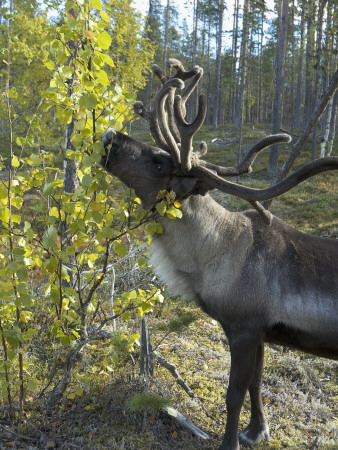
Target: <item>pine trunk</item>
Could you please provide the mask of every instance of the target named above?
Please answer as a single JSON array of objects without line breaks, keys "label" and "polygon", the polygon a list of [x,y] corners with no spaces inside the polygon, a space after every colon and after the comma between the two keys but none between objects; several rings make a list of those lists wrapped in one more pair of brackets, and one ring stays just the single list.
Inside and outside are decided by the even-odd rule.
[{"label": "pine trunk", "polygon": [[[284,0],[279,3],[280,5],[278,20],[277,54],[276,75],[275,93],[273,107],[273,113],[272,134],[279,133],[282,120],[283,98],[284,72],[284,68],[286,47],[287,33],[288,9],[289,4],[288,0]],[[273,145],[270,151],[270,154],[267,172],[272,175],[276,173],[278,165],[278,145]]]},{"label": "pine trunk", "polygon": [[307,40],[305,56],[306,56],[305,67],[305,97],[304,106],[303,123],[303,127],[308,121],[312,111],[313,105],[313,101],[314,83],[312,69],[313,65],[314,41],[314,31],[313,27],[315,11],[315,5],[310,3],[308,12],[307,23]]},{"label": "pine trunk", "polygon": [[301,108],[303,97],[303,85],[302,80],[303,82],[304,60],[304,49],[305,27],[305,23],[306,1],[304,0],[302,2],[301,24],[300,45],[299,51],[298,68],[297,87],[294,114],[294,124],[293,128],[296,129],[300,126]]},{"label": "pine trunk", "polygon": [[234,122],[234,114],[236,95],[236,72],[237,56],[238,34],[238,26],[239,4],[239,0],[235,0],[233,18],[233,23],[232,46],[232,59],[230,71],[230,85],[229,92],[228,115],[228,122]]},{"label": "pine trunk", "polygon": [[241,128],[243,120],[243,113],[244,93],[246,84],[247,70],[248,43],[249,23],[249,0],[245,0],[243,8],[243,27],[241,47],[240,64],[240,70],[241,70],[239,91],[236,112],[234,120],[235,125]]},{"label": "pine trunk", "polygon": [[165,26],[164,35],[163,54],[163,69],[165,70],[167,59],[168,38],[168,33],[170,14],[170,0],[167,0],[166,12],[165,17]]},{"label": "pine trunk", "polygon": [[[317,24],[317,34],[316,57],[315,75],[314,96],[314,101],[317,102],[318,95],[319,89],[320,77],[321,67],[322,45],[322,39],[323,21],[324,11],[327,1],[328,0],[323,0],[319,6]],[[317,134],[318,126],[317,128],[316,126],[313,132],[312,143],[312,160],[316,159]]]},{"label": "pine trunk", "polygon": [[219,8],[218,25],[217,38],[216,61],[215,80],[214,95],[214,99],[213,104],[214,108],[213,112],[212,131],[217,129],[220,104],[220,92],[221,76],[222,44],[223,22],[223,17],[224,7],[223,0],[219,0]]}]

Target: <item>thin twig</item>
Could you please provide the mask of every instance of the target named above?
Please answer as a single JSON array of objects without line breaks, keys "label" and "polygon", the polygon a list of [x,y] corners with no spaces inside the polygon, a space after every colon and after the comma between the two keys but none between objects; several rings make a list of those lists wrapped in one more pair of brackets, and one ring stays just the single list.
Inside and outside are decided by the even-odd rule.
[{"label": "thin twig", "polygon": [[0,424],[0,429],[13,435],[21,439],[22,439],[34,442],[38,442],[39,440],[40,439],[34,438],[33,438],[26,436],[22,435],[7,428]]}]

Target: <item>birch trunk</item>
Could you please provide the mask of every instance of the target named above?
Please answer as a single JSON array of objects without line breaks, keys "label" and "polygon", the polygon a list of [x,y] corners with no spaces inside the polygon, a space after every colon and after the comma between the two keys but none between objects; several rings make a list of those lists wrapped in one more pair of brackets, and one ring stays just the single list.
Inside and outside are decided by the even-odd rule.
[{"label": "birch trunk", "polygon": [[326,119],[325,131],[321,144],[320,156],[321,158],[325,156],[325,149],[328,142],[329,135],[331,122],[332,110],[333,102],[333,98],[331,98],[327,108]]},{"label": "birch trunk", "polygon": [[333,149],[333,145],[335,137],[336,124],[337,114],[338,94],[336,93],[333,101],[333,105],[331,117],[330,130],[330,136],[328,148],[327,156],[331,156],[332,151]]},{"label": "birch trunk", "polygon": [[[328,0],[323,0],[319,6],[317,22],[317,34],[316,63],[315,76],[314,97],[314,101],[317,102],[319,87],[321,67],[322,45],[322,39],[323,21],[324,11],[327,1]],[[313,132],[312,145],[312,160],[316,159],[317,135],[317,127],[315,127]]]}]

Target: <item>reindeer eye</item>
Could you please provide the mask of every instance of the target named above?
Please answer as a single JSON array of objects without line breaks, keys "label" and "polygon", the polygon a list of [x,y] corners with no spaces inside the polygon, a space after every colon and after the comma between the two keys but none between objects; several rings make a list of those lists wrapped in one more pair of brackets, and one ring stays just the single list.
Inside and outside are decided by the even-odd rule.
[{"label": "reindeer eye", "polygon": [[156,167],[159,171],[162,170],[162,166],[160,162],[155,158],[153,160],[154,165],[156,165]]}]

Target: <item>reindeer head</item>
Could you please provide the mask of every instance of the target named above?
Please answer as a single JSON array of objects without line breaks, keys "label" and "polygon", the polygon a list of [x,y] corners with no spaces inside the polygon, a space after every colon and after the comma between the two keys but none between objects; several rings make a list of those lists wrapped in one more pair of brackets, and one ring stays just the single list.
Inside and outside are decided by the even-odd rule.
[{"label": "reindeer head", "polygon": [[[152,135],[159,148],[146,145],[127,136],[111,130],[105,133],[102,138],[105,149],[105,155],[102,160],[102,165],[107,171],[116,176],[128,186],[134,189],[146,208],[150,208],[157,202],[157,195],[160,190],[173,190],[178,198],[184,198],[190,195],[203,194],[212,189],[218,189],[230,194],[246,199],[262,213],[263,209],[258,202],[276,197],[287,191],[302,181],[316,173],[337,168],[337,158],[327,158],[315,161],[303,167],[278,184],[267,189],[253,189],[225,180],[225,176],[232,177],[251,172],[252,164],[260,151],[270,145],[291,141],[290,135],[284,134],[270,135],[260,140],[249,150],[241,163],[235,167],[225,167],[213,164],[201,159],[207,152],[206,142],[201,142],[198,151],[194,151],[192,143],[194,134],[198,131],[204,121],[206,113],[206,96],[200,93],[197,116],[191,124],[186,121],[186,102],[203,75],[203,69],[198,66],[189,71],[185,71],[181,63],[174,59],[169,59],[167,66],[176,68],[176,74],[169,79],[156,64],[152,69],[163,84],[154,101],[152,110],[146,110],[142,102],[135,102],[134,107],[135,112],[148,121]],[[190,84],[185,88],[184,80],[191,79]],[[181,95],[176,94],[176,90],[181,90]]]}]

